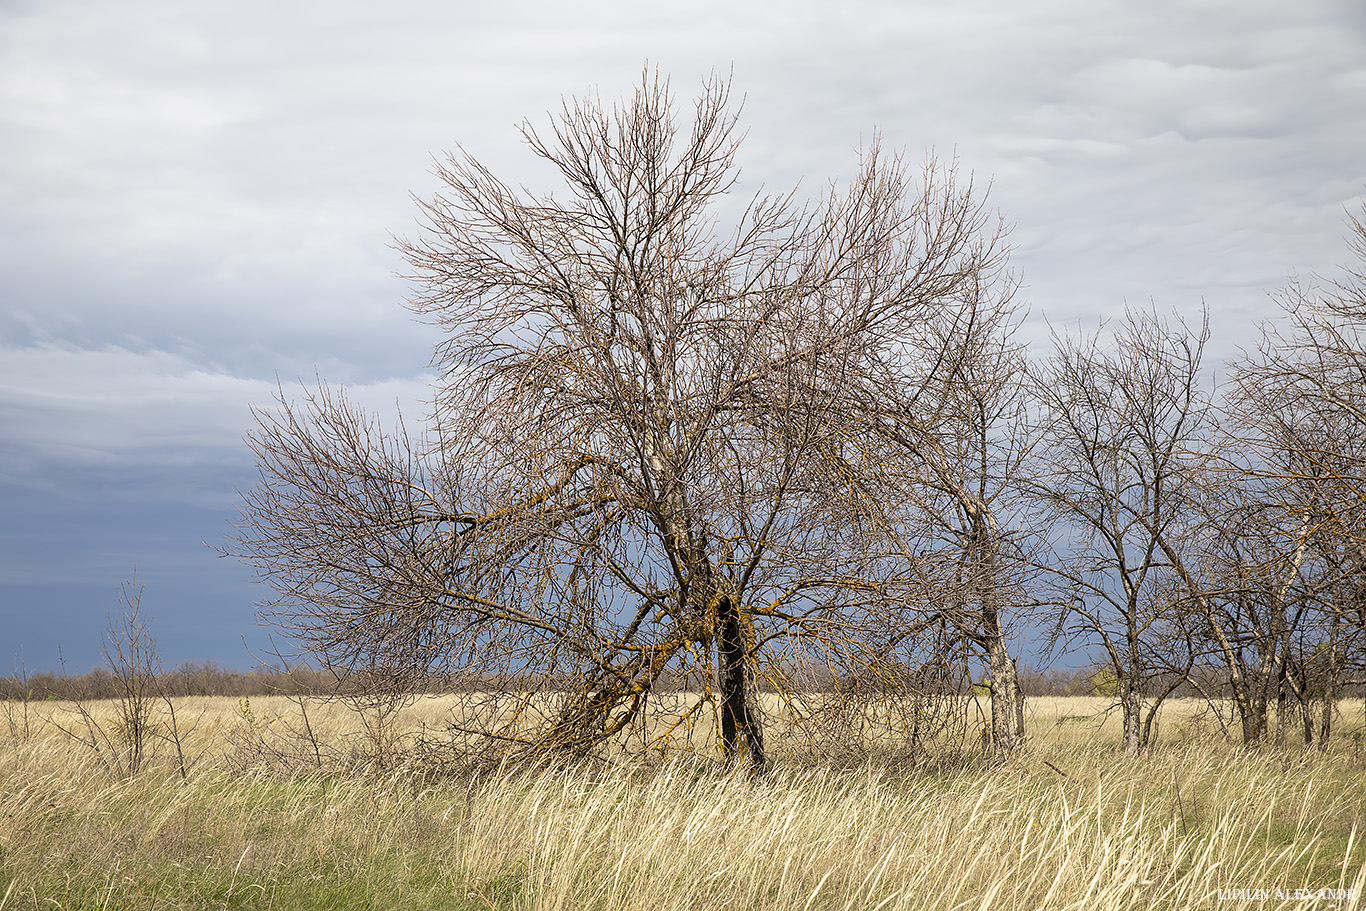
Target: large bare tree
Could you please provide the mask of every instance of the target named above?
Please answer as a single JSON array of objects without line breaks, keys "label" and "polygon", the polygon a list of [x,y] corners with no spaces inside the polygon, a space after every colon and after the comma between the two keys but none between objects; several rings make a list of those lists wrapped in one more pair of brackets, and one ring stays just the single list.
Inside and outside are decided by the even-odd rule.
[{"label": "large bare tree", "polygon": [[[863,153],[856,176],[807,206],[764,193],[729,209],[739,136],[726,82],[709,80],[681,129],[668,85],[647,74],[631,98],[609,108],[595,98],[569,102],[544,133],[524,124],[525,143],[563,182],[555,196],[513,188],[463,151],[439,165],[440,193],[421,202],[422,233],[399,243],[412,268],[412,311],[443,329],[431,416],[420,434],[387,429],[326,386],[260,414],[252,440],[262,473],[228,549],[255,564],[279,593],[270,610],[311,650],[336,665],[381,670],[399,679],[438,672],[461,675],[477,690],[453,725],[473,739],[533,751],[591,752],[633,733],[660,752],[711,729],[728,760],[759,770],[767,762],[757,678],[782,686],[795,660],[848,679],[896,654],[913,661],[919,629],[905,619],[918,603],[898,576],[869,555],[869,529],[839,504],[850,489],[831,454],[847,444],[848,389],[886,381],[923,382],[926,363],[943,358],[928,327],[976,303],[1005,264],[999,224],[951,167],[931,162],[917,172],[873,146]],[[664,678],[695,684],[701,696],[667,700],[656,691]]]}]

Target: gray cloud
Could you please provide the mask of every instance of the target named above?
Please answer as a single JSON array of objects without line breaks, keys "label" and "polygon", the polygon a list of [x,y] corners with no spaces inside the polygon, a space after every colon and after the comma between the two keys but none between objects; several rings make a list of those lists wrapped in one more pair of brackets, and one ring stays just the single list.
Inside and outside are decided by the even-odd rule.
[{"label": "gray cloud", "polygon": [[[154,349],[140,352],[113,346],[97,350],[50,344],[0,351],[0,421],[7,429],[0,462],[0,483],[45,490],[58,497],[80,496],[187,501],[232,507],[233,485],[250,476],[251,462],[243,437],[255,425],[250,408],[272,409],[278,395],[297,399],[303,383],[313,385],[315,377],[283,379],[279,382],[241,377],[203,366],[184,356]],[[373,413],[393,418],[401,408],[420,425],[430,377],[419,375],[348,386],[349,397]]]}]

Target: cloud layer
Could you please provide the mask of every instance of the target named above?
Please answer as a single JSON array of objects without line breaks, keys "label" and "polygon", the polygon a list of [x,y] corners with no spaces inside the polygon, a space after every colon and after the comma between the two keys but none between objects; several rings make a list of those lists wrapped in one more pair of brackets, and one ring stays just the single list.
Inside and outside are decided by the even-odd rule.
[{"label": "cloud layer", "polygon": [[[741,155],[744,188],[804,186],[811,194],[853,167],[855,149],[879,129],[887,146],[960,159],[1015,225],[1016,258],[1035,317],[1025,335],[1042,340],[1053,324],[1090,326],[1130,302],[1211,313],[1214,356],[1231,356],[1275,310],[1265,295],[1292,271],[1329,271],[1343,259],[1343,209],[1360,199],[1366,180],[1366,15],[1353,0],[1174,0],[1138,5],[1110,0],[922,2],[733,2],[655,8],[622,2],[526,3],[503,10],[487,4],[210,2],[169,6],[145,0],[101,5],[58,0],[0,6],[0,496],[11,531],[37,523],[46,497],[64,501],[69,532],[50,524],[42,545],[102,571],[130,554],[100,549],[110,504],[145,512],[147,565],[203,534],[174,509],[230,512],[235,488],[252,480],[242,435],[250,426],[249,405],[269,404],[278,381],[318,375],[357,387],[363,400],[419,408],[434,331],[411,321],[399,304],[407,289],[390,238],[414,232],[412,194],[432,194],[431,157],[460,144],[511,182],[552,190],[520,144],[515,127],[525,117],[538,124],[567,94],[627,94],[646,60],[661,67],[684,100],[710,70],[732,73],[749,134]],[[44,584],[51,565],[9,546],[0,569],[0,612],[21,613],[34,590],[51,593],[54,617],[88,602]],[[225,659],[206,620],[203,651],[182,656]]]}]

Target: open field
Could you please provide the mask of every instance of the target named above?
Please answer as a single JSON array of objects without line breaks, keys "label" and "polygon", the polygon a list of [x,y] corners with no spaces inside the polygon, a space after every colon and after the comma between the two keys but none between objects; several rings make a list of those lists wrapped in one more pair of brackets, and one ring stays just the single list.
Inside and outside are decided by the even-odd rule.
[{"label": "open field", "polygon": [[1296,747],[1249,752],[1225,742],[1215,723],[1192,704],[1176,703],[1165,713],[1158,748],[1137,761],[1117,753],[1117,719],[1100,717],[1104,699],[1035,699],[1026,706],[1032,742],[1021,756],[1001,764],[966,754],[922,765],[873,762],[839,772],[779,756],[771,775],[760,783],[723,775],[701,755],[647,768],[609,767],[435,776],[416,759],[420,732],[438,728],[449,707],[434,696],[403,709],[378,736],[345,704],[314,705],[308,719],[318,748],[310,761],[295,704],[277,699],[194,699],[178,700],[186,774],[164,739],[138,775],[117,775],[89,748],[55,728],[78,717],[60,703],[31,704],[29,722],[0,728],[0,908],[353,908],[552,909],[1293,908],[1361,907],[1366,886],[1366,756],[1360,700],[1344,704],[1333,747],[1323,755]]}]

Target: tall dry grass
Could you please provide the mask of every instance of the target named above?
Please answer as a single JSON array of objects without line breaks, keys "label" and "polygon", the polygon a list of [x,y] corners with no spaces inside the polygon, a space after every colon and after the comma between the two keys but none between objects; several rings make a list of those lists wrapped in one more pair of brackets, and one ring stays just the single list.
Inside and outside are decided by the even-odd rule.
[{"label": "tall dry grass", "polygon": [[183,780],[166,754],[133,778],[115,776],[98,757],[55,729],[61,706],[43,705],[39,724],[0,745],[0,908],[65,908],[948,909],[1360,907],[1366,882],[1366,764],[1354,749],[1362,733],[1350,710],[1334,749],[1325,754],[1294,749],[1250,752],[1228,745],[1192,706],[1173,706],[1153,754],[1133,761],[1119,755],[1101,702],[1037,699],[1031,706],[1031,747],[1004,765],[967,757],[936,764],[868,764],[842,772],[781,759],[761,782],[726,776],[702,757],[651,766],[491,769],[463,776],[436,776],[414,759],[415,735],[439,725],[446,707],[433,698],[402,709],[387,762],[366,761],[367,728],[346,705],[313,705],[309,724],[322,743],[323,768],[309,767],[308,750],[282,751],[300,725],[293,702],[252,699],[248,715],[233,700],[185,700],[180,715],[198,719],[186,745],[191,761]]}]

